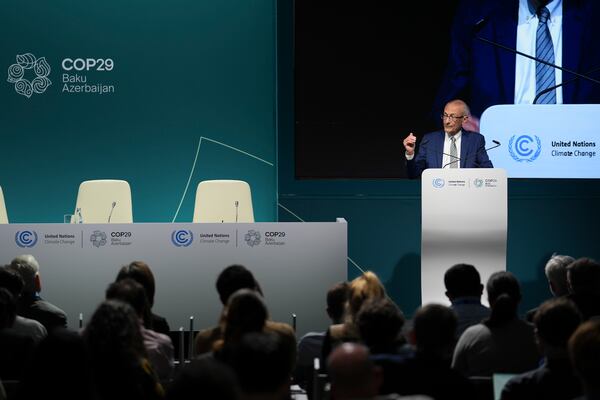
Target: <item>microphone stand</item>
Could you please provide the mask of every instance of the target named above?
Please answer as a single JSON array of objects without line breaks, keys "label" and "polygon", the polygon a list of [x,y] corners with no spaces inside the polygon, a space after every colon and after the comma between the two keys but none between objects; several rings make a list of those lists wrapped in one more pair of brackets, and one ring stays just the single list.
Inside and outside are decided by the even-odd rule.
[{"label": "microphone stand", "polygon": [[[500,146],[500,142],[493,140],[494,146],[492,146],[486,149],[483,146],[478,149],[475,153],[469,154],[469,157],[466,157],[465,160],[469,159],[471,156],[476,155],[483,150],[488,151],[496,148]],[[458,159],[457,160],[452,161],[442,166],[442,169],[446,168],[447,166],[452,164],[456,162],[460,162],[461,159],[458,157],[454,157]]]},{"label": "microphone stand", "polygon": [[[573,82],[580,78],[579,77],[575,77],[575,78],[570,79],[554,86],[547,88],[543,90],[537,94],[533,101],[533,104],[537,104],[537,100],[543,95],[557,88]],[[587,75],[588,74],[595,72],[600,71],[600,67],[587,71]]]}]

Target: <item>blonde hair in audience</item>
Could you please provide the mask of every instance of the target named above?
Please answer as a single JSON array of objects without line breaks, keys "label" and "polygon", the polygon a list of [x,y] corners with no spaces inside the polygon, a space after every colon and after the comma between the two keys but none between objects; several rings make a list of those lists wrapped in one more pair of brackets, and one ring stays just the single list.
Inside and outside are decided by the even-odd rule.
[{"label": "blonde hair in audience", "polygon": [[385,288],[375,273],[371,271],[366,271],[360,276],[356,278],[350,283],[346,313],[346,320],[352,322],[363,304],[367,299],[382,298],[386,297]]}]

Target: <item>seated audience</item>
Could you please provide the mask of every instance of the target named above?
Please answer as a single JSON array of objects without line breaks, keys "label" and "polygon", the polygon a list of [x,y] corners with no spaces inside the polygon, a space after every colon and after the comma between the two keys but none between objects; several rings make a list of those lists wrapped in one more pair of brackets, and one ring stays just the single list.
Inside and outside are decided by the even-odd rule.
[{"label": "seated audience", "polygon": [[518,318],[517,311],[518,305],[521,299],[520,284],[511,272],[501,271],[491,275],[486,285],[491,312],[490,317],[482,323],[470,327],[461,335],[455,348],[452,365],[457,370],[466,376],[490,376],[495,373],[521,373],[536,368],[540,358],[534,338],[533,326]]},{"label": "seated audience", "polygon": [[594,260],[587,258],[580,258],[571,263],[567,268],[567,278],[569,286],[569,293],[568,298],[574,302],[582,313],[584,320],[600,316],[600,264]]},{"label": "seated audience", "polygon": [[445,273],[444,278],[444,282],[446,290],[446,295],[451,302],[451,308],[457,314],[458,322],[456,333],[457,338],[470,326],[480,323],[489,316],[491,310],[481,304],[481,298],[483,291],[483,287],[479,273],[473,265],[465,264],[457,264],[448,269]]},{"label": "seated audience", "polygon": [[154,306],[155,292],[155,278],[148,264],[142,261],[134,261],[129,264],[121,267],[115,281],[119,281],[126,278],[130,278],[138,282],[144,287],[149,304],[150,312],[150,318],[145,323],[145,327],[159,333],[167,335],[170,333],[170,329],[167,319],[152,312],[152,307]]},{"label": "seated audience", "polygon": [[366,271],[350,283],[348,295],[348,299],[345,306],[345,314],[343,323],[330,326],[326,333],[323,343],[321,360],[327,360],[329,354],[334,347],[344,342],[353,341],[359,341],[360,337],[356,323],[356,316],[362,305],[366,300],[386,297],[385,289],[376,274],[370,271]]},{"label": "seated audience", "polygon": [[232,370],[224,364],[216,360],[208,358],[193,360],[182,368],[168,388],[166,396],[167,400],[186,400],[198,398],[203,399],[228,400],[240,400],[241,396],[238,382]]},{"label": "seated audience", "polygon": [[78,333],[57,327],[39,345],[34,352],[32,360],[26,371],[19,394],[19,400],[59,399],[64,400],[95,400],[96,396],[93,388],[91,368],[88,352],[82,337]]},{"label": "seated audience", "polygon": [[40,293],[42,290],[42,286],[40,274],[40,267],[38,261],[31,255],[22,255],[15,258],[8,267],[18,273],[23,280],[24,284],[23,290],[18,302],[18,315],[27,318],[36,320],[42,324],[48,332],[57,327],[67,328],[67,314],[61,309],[40,297]]},{"label": "seated audience", "polygon": [[368,347],[371,354],[398,354],[405,351],[406,341],[401,332],[405,319],[402,313],[395,303],[389,298],[376,298],[365,301],[357,314],[356,321],[361,341]]},{"label": "seated audience", "polygon": [[[45,327],[38,321],[17,315],[12,327],[7,329],[13,332],[32,338],[35,344],[39,343],[47,334]],[[10,291],[17,302],[21,294],[24,284],[20,275],[13,270],[5,267],[0,267],[0,287],[4,287]]]},{"label": "seated audience", "polygon": [[448,307],[438,304],[428,304],[418,309],[414,316],[412,329],[409,334],[409,339],[415,349],[414,354],[406,353],[403,357],[391,358],[375,358],[376,362],[383,367],[384,379],[380,393],[397,393],[402,395],[425,394],[437,400],[452,399],[475,399],[474,389],[468,380],[458,372],[453,370],[450,366],[455,340],[455,333],[457,322],[456,314]]},{"label": "seated audience", "polygon": [[149,318],[150,310],[145,291],[142,285],[132,279],[126,278],[117,282],[110,284],[106,292],[106,300],[120,300],[132,306],[138,317],[144,345],[149,360],[154,370],[162,381],[166,381],[171,378],[174,368],[174,351],[172,341],[167,335],[145,328],[144,323],[144,318]]},{"label": "seated audience", "polygon": [[129,304],[115,300],[108,300],[101,303],[97,308],[83,331],[83,338],[89,350],[93,381],[100,400],[147,400],[162,399],[164,395],[163,389],[148,359],[143,340],[139,318],[135,311]]},{"label": "seated audience", "polygon": [[[214,343],[223,338],[223,325],[225,316],[227,312],[227,303],[231,295],[240,289],[247,289],[254,290],[262,296],[262,291],[258,283],[255,279],[251,271],[240,265],[232,265],[225,268],[219,275],[216,282],[216,288],[223,307],[218,326],[202,330],[196,335],[194,349],[196,355],[213,351]],[[267,320],[266,323],[266,329],[283,335],[288,336],[289,340],[295,342],[295,334],[293,329],[289,324]]]},{"label": "seated audience", "polygon": [[29,361],[30,356],[34,348],[34,343],[32,338],[10,331],[16,317],[17,306],[16,301],[11,292],[4,288],[0,288],[0,380],[21,380],[23,376],[24,370]]},{"label": "seated audience", "polygon": [[[298,354],[298,358],[294,375],[295,382],[299,384],[301,387],[305,387],[310,390],[312,385],[307,386],[307,382],[310,378],[314,359],[321,357],[322,347],[326,331],[320,332],[310,332],[306,334],[299,340],[297,348]],[[344,308],[348,294],[348,283],[344,281],[336,284],[329,289],[327,293],[326,300],[327,306],[326,311],[333,324],[337,324],[342,323],[344,312]]]},{"label": "seated audience", "polygon": [[568,341],[568,351],[573,367],[581,381],[584,395],[580,400],[593,400],[600,399],[600,369],[600,319],[594,319],[581,324]]},{"label": "seated audience", "polygon": [[572,399],[582,394],[581,387],[568,358],[567,347],[568,339],[577,328],[582,320],[581,314],[575,305],[569,300],[565,298],[556,298],[544,302],[538,309],[534,318],[536,340],[541,353],[545,356],[544,364],[537,369],[515,376],[506,383],[502,393],[502,400],[521,400],[538,399],[553,400]]},{"label": "seated audience", "polygon": [[[554,297],[560,297],[568,295],[569,292],[567,276],[567,266],[576,260],[572,257],[567,255],[561,255],[553,254],[546,264],[544,269],[550,291]],[[535,308],[528,311],[525,318],[527,322],[532,322],[538,308]]]},{"label": "seated audience", "polygon": [[295,349],[295,345],[282,339],[284,337],[273,332],[255,332],[245,334],[231,349],[226,360],[227,364],[231,366],[237,377],[242,393],[242,400],[281,400],[289,398],[293,359],[291,355]]}]

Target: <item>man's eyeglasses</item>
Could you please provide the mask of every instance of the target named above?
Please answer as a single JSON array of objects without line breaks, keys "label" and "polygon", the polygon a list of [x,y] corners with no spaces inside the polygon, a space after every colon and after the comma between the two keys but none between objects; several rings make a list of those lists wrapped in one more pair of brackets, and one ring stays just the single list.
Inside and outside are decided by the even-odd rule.
[{"label": "man's eyeglasses", "polygon": [[440,117],[443,120],[448,119],[453,122],[458,121],[456,120],[462,119],[466,116],[465,115],[461,116],[448,115],[444,113],[445,114],[441,114]]}]

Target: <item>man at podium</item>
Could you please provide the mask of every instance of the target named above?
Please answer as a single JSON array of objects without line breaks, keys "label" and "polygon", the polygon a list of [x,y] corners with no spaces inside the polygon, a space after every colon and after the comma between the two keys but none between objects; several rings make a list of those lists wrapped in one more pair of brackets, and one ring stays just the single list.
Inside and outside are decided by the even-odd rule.
[{"label": "man at podium", "polygon": [[403,141],[407,163],[407,170],[409,178],[420,178],[423,171],[428,168],[493,168],[485,147],[485,139],[483,135],[463,129],[463,124],[470,118],[470,109],[463,100],[452,100],[446,104],[441,117],[443,124],[443,130],[435,131],[424,135],[419,147],[419,151],[415,154],[416,136],[411,132]]}]

